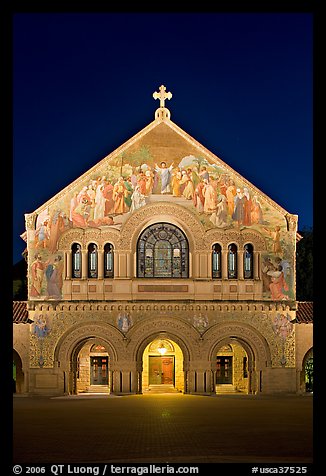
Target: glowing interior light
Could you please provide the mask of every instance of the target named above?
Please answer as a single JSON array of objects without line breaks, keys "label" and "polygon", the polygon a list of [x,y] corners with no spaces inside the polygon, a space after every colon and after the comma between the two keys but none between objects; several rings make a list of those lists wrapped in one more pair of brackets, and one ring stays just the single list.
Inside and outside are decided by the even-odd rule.
[{"label": "glowing interior light", "polygon": [[161,342],[158,348],[158,352],[162,355],[163,355],[167,352],[167,348],[165,347],[164,346],[163,342]]}]

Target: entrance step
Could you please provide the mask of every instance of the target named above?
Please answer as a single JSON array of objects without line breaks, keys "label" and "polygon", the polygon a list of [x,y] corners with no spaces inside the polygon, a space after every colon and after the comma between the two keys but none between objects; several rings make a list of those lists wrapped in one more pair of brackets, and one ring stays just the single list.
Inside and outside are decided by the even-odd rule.
[{"label": "entrance step", "polygon": [[219,384],[217,385],[216,386],[216,393],[219,394],[224,394],[237,393],[241,393],[234,385],[230,384]]},{"label": "entrance step", "polygon": [[161,384],[162,385],[159,384],[155,385],[149,385],[147,389],[145,389],[145,391],[151,394],[158,393],[179,393],[179,392],[173,385]]},{"label": "entrance step", "polygon": [[109,393],[109,387],[106,385],[91,385],[82,393]]}]

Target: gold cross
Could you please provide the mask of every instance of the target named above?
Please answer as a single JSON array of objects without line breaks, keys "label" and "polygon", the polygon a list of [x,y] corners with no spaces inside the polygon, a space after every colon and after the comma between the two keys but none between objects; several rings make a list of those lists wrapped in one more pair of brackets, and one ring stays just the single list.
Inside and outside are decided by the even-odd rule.
[{"label": "gold cross", "polygon": [[156,101],[156,99],[160,99],[160,107],[163,108],[165,107],[165,100],[168,99],[170,100],[172,97],[172,93],[170,92],[167,93],[166,91],[166,87],[163,85],[161,85],[159,89],[161,91],[159,92],[155,92],[153,93],[153,97]]}]

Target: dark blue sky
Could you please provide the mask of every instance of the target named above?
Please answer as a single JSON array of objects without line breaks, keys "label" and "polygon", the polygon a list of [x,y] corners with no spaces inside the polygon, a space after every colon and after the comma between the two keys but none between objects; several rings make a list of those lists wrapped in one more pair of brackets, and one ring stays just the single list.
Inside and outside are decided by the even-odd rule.
[{"label": "dark blue sky", "polygon": [[299,214],[299,229],[313,226],[313,131],[312,127],[313,35],[313,13],[18,13],[13,16],[13,188],[13,263],[19,261],[25,245],[19,235],[25,230],[24,215],[33,211],[151,122],[159,103],[151,95],[163,83],[174,96],[168,103],[172,121],[238,172],[290,213]]}]

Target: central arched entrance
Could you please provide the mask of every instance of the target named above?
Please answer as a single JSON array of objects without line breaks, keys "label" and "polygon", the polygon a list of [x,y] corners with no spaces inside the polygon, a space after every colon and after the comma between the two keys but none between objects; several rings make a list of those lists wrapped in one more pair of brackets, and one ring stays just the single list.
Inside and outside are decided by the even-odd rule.
[{"label": "central arched entrance", "polygon": [[171,339],[164,336],[153,339],[145,348],[143,354],[142,389],[143,393],[156,393],[179,392],[184,392],[184,384],[183,353],[179,345]]}]

